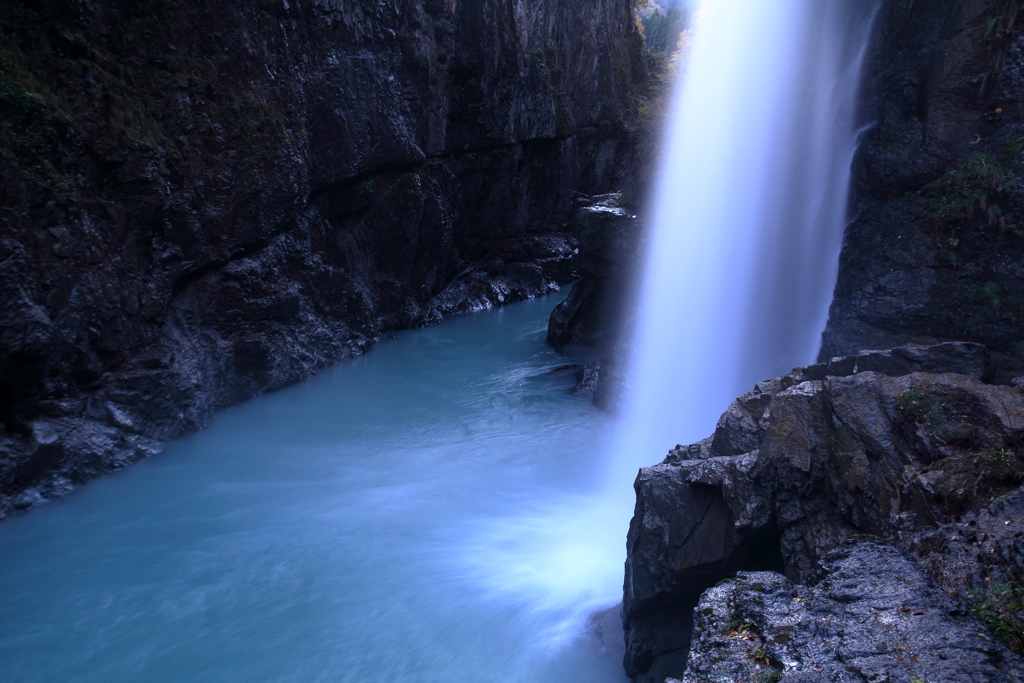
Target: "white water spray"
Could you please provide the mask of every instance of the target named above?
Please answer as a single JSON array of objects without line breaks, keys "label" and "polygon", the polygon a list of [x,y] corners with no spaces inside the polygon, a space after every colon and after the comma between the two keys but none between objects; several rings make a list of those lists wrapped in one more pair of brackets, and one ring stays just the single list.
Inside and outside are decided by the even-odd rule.
[{"label": "white water spray", "polygon": [[856,118],[859,74],[869,32],[873,3],[863,0],[719,0],[705,3],[681,82],[674,97],[654,205],[631,358],[631,385],[617,446],[619,465],[612,473],[613,481],[631,480],[639,466],[653,463],[676,443],[692,443],[710,434],[727,404],[759,381],[815,361],[833,290],[847,209],[851,164],[857,141]]}]

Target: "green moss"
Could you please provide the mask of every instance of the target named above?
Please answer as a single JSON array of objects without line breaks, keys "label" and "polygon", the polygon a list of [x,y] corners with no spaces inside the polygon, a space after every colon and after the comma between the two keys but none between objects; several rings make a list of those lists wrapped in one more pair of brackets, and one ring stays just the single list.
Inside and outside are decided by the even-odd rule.
[{"label": "green moss", "polygon": [[439,40],[445,39],[452,35],[454,30],[450,22],[444,18],[440,18],[433,21],[433,25],[435,33],[435,37]]},{"label": "green moss", "polygon": [[960,166],[947,173],[941,180],[931,202],[931,215],[936,225],[939,239],[956,248],[958,241],[958,235],[965,230],[987,226],[1004,231],[1008,229],[1024,236],[1024,230],[1005,216],[1001,204],[1006,192],[1019,186],[1019,179],[998,157],[973,152]]},{"label": "green moss", "polygon": [[1007,37],[1013,30],[1024,4],[1018,0],[991,0],[988,9],[989,14],[985,23],[986,35],[1000,39]]},{"label": "green moss", "polygon": [[986,592],[976,590],[971,593],[978,601],[973,608],[974,616],[989,628],[1001,642],[1018,654],[1024,654],[1024,592],[1019,584],[1014,582],[991,585]]},{"label": "green moss", "polygon": [[913,388],[899,394],[896,399],[896,406],[902,415],[903,420],[916,423],[924,428],[939,441],[944,443],[969,445],[974,442],[979,429],[971,422],[975,411],[973,403],[961,390],[934,383]]},{"label": "green moss", "polygon": [[753,622],[747,619],[743,619],[735,614],[731,616],[728,626],[729,630],[734,632],[741,633],[752,631],[754,628]]},{"label": "green moss", "polygon": [[898,414],[897,423],[905,436],[905,444],[925,462],[932,462],[923,471],[932,482],[930,490],[940,510],[949,515],[958,516],[970,509],[985,505],[998,496],[1019,487],[1024,478],[1024,461],[1020,456],[1018,443],[1012,439],[1006,442],[987,426],[992,418],[979,398],[968,390],[936,384],[918,386],[898,394],[895,402]]},{"label": "green moss", "polygon": [[936,286],[935,296],[945,304],[937,316],[939,324],[954,336],[970,339],[997,339],[1008,334],[1012,337],[1024,334],[1024,294],[1010,290],[1006,284],[990,273],[983,278],[975,277],[971,270],[972,263],[963,264],[961,273],[954,273],[947,277]]},{"label": "green moss", "polygon": [[995,155],[972,153],[958,166],[944,175],[927,193],[931,228],[927,233],[938,255],[937,281],[931,293],[934,300],[942,302],[929,323],[929,332],[940,336],[979,341],[1002,351],[1013,352],[1012,344],[1024,336],[1024,292],[1011,276],[993,271],[991,264],[992,254],[1021,248],[1024,226],[1017,217],[1021,182],[1010,163],[1024,148],[1023,138],[1006,145],[1001,153]]}]

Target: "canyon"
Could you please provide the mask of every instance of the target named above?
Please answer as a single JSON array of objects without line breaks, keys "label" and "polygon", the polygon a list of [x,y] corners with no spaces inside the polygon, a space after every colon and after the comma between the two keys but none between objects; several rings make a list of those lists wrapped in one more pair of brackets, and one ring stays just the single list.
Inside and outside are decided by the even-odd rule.
[{"label": "canyon", "polygon": [[[546,294],[575,281],[570,296],[551,313],[547,341],[559,351],[576,343],[599,347],[606,357],[579,369],[582,385],[602,408],[615,410],[633,273],[644,241],[645,148],[655,144],[639,120],[651,76],[631,1],[269,0],[212,4],[203,0],[19,0],[0,21],[0,159],[0,519],[160,451],[166,442],[206,427],[218,410],[304,380],[333,364],[358,357],[395,331]],[[726,410],[710,438],[690,445],[664,444],[665,461],[640,471],[628,540],[623,615],[626,673],[636,681],[803,680],[1020,680],[1021,478],[1024,474],[1024,211],[1024,38],[1017,0],[885,0],[878,5],[866,58],[849,222],[818,362],[761,382]]]}]

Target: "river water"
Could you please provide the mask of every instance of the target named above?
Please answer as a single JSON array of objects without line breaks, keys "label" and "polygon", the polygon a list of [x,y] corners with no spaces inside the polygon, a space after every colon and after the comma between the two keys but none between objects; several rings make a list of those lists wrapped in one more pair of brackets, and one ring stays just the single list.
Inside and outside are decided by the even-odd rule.
[{"label": "river water", "polygon": [[602,482],[608,419],[571,390],[573,377],[555,370],[566,361],[543,343],[548,314],[557,301],[550,297],[446,321],[440,326],[400,333],[357,360],[330,368],[311,380],[222,412],[204,432],[176,442],[152,459],[87,485],[65,499],[0,523],[0,679],[5,683],[165,682],[439,682],[622,683],[622,665],[580,627],[588,612],[620,598],[625,520],[610,531],[622,539],[617,548],[595,552],[587,546],[595,521],[584,512]]}]

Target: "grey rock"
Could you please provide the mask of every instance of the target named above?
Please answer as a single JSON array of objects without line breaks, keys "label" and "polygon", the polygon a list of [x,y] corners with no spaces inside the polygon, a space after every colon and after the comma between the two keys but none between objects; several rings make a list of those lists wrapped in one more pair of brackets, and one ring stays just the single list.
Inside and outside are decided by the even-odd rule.
[{"label": "grey rock", "polygon": [[576,374],[577,383],[573,389],[574,393],[588,394],[592,397],[597,390],[602,362],[603,361],[599,360],[584,365]]},{"label": "grey rock", "polygon": [[625,653],[624,635],[622,627],[621,608],[621,603],[612,607],[592,613],[587,619],[586,628],[597,640],[600,644],[601,650],[620,662]]},{"label": "grey rock", "polygon": [[955,596],[965,604],[976,606],[984,602],[993,586],[1006,585],[1023,586],[1024,580],[1021,570],[1024,563],[1024,490],[1018,490],[977,511],[970,511],[951,523],[944,524],[936,528],[914,531],[913,526],[899,535],[900,545],[911,549],[920,563],[948,594]]},{"label": "grey rock", "polygon": [[918,566],[896,549],[876,541],[848,541],[825,557],[823,581],[812,587],[795,584],[784,576],[773,572],[740,572],[738,576],[706,591],[697,607],[689,660],[681,683],[721,683],[745,680],[820,681],[850,682],[873,681],[1024,681],[1024,663],[985,631]]},{"label": "grey rock", "polygon": [[683,461],[704,459],[712,457],[711,448],[714,437],[709,437],[699,442],[686,446],[678,445],[669,452],[664,461],[667,464],[677,464]]},{"label": "grey rock", "polygon": [[620,205],[621,194],[608,194],[587,198],[578,198],[569,226],[578,244],[578,254],[575,261],[579,277],[567,299],[553,309],[549,322],[547,340],[558,352],[571,343],[607,349],[619,338],[623,322],[623,311],[630,282],[638,260],[642,226],[638,217]]},{"label": "grey rock", "polygon": [[628,379],[625,371],[626,363],[621,357],[624,349],[620,347],[613,349],[611,353],[601,359],[593,400],[593,404],[600,409],[611,414],[617,414],[620,410]]},{"label": "grey rock", "polygon": [[825,365],[824,374],[828,376],[845,376],[869,371],[891,376],[900,376],[917,372],[947,373],[966,375],[984,381],[990,380],[992,375],[991,354],[983,344],[964,342],[946,342],[932,345],[909,345],[889,350],[875,351],[862,351],[853,356],[833,358]]},{"label": "grey rock", "polygon": [[[853,165],[855,201],[840,260],[838,278],[819,361],[861,350],[956,339],[983,343],[1000,352],[1024,355],[1018,344],[1024,336],[1024,319],[1005,303],[1024,297],[1024,233],[1006,228],[995,215],[1018,216],[1024,208],[1021,159],[1012,145],[1024,129],[1020,82],[1024,40],[1020,25],[1011,25],[997,37],[992,31],[999,23],[986,0],[940,1],[923,5],[913,0],[886,0],[880,4],[865,68],[869,94],[865,121],[869,122]],[[1002,191],[986,194],[987,211],[957,208],[957,193],[977,184],[978,160],[1010,175]]]}]

